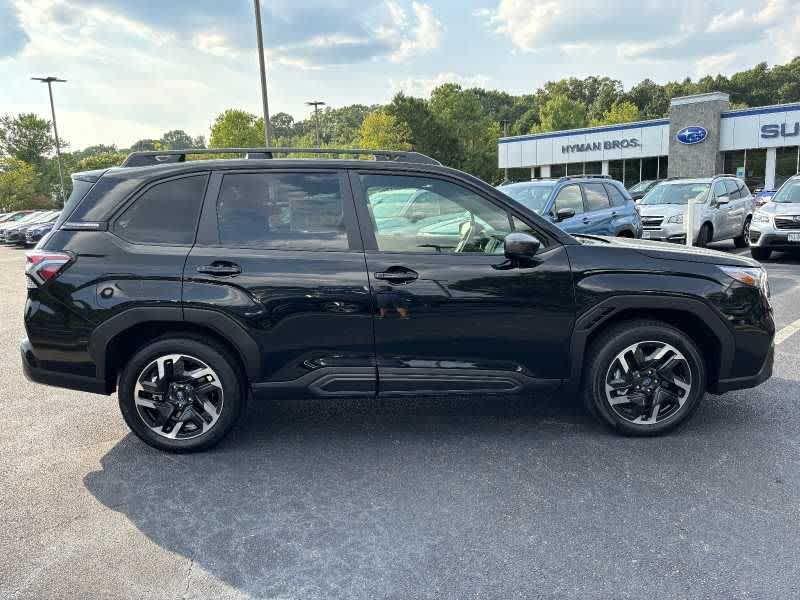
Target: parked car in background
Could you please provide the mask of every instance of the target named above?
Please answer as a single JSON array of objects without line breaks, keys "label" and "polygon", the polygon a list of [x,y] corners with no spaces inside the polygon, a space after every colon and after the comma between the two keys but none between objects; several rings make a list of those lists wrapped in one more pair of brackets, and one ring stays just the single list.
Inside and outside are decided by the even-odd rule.
[{"label": "parked car in background", "polygon": [[22,246],[26,245],[26,233],[33,227],[37,227],[42,225],[51,224],[58,218],[60,211],[46,211],[40,214],[37,218],[30,222],[8,229],[3,233],[4,237],[3,241],[5,244]]},{"label": "parked car in background", "polygon": [[754,210],[753,196],[742,179],[724,175],[710,178],[684,179],[674,179],[663,182],[651,189],[638,204],[644,228],[643,238],[678,243],[686,243],[686,230],[685,221],[688,203],[694,202],[693,244],[702,247],[713,241],[732,239],[738,248],[747,247],[748,234]]},{"label": "parked car in background", "polygon": [[0,220],[0,228],[10,223],[15,222],[20,220],[28,215],[34,211],[24,210],[22,211],[16,211],[4,214]]},{"label": "parked car in background", "polygon": [[54,219],[47,222],[39,224],[34,224],[27,228],[26,229],[24,237],[24,246],[35,246],[47,233],[53,229],[56,219]]},{"label": "parked car in background", "polygon": [[53,211],[34,211],[18,221],[9,223],[4,227],[0,227],[0,243],[5,244],[11,243],[9,240],[9,236],[15,236],[17,232],[32,224],[40,223],[50,215]]},{"label": "parked car in background", "polygon": [[770,201],[755,211],[749,234],[749,241],[751,253],[754,259],[763,260],[768,259],[774,250],[800,250],[800,176],[795,176],[788,179],[774,195]]},{"label": "parked car in background", "polygon": [[754,195],[754,199],[756,207],[762,206],[768,202],[769,202],[776,192],[776,190],[772,189],[756,189]]},{"label": "parked car in background", "polygon": [[0,224],[0,243],[4,243],[6,231],[19,226],[35,222],[42,212],[43,211],[23,211],[18,217],[10,219]]},{"label": "parked car in background", "polygon": [[634,201],[621,183],[606,176],[581,176],[556,179],[541,179],[499,186],[499,190],[569,233],[638,238],[642,235],[642,224]]},{"label": "parked car in background", "polygon": [[663,180],[644,180],[643,180],[627,189],[632,199],[637,202],[643,198],[645,194],[651,190],[652,188]]}]

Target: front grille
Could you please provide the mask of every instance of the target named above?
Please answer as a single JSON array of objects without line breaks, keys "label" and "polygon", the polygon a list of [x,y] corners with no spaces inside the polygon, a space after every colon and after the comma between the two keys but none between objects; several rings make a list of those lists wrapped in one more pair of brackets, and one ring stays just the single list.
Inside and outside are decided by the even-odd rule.
[{"label": "front grille", "polygon": [[660,227],[664,219],[664,216],[641,216],[643,227],[653,227],[655,228]]},{"label": "front grille", "polygon": [[800,231],[800,215],[795,216],[775,217],[775,225],[776,229],[787,230],[795,229]]}]

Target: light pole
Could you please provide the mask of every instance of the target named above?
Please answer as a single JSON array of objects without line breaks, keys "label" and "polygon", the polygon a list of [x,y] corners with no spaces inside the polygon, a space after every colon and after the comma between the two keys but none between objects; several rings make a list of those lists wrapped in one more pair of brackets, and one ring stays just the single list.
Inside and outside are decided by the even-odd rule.
[{"label": "light pole", "polygon": [[58,135],[52,90],[52,82],[65,82],[67,81],[56,77],[48,76],[50,77],[34,77],[30,78],[47,84],[48,86],[54,135],[57,157],[57,162],[59,174],[60,186],[60,200],[63,207],[64,202],[64,183],[60,151],[60,144]]},{"label": "light pole", "polygon": [[270,148],[270,128],[268,102],[266,73],[263,43],[260,2],[260,0],[254,0],[257,42],[259,59],[261,88],[263,110],[265,146]]},{"label": "light pole", "polygon": [[319,106],[323,106],[327,104],[322,101],[309,101],[304,104],[314,107],[315,120],[316,140],[316,144],[317,148],[321,147],[320,140],[319,113],[318,115]]},{"label": "light pole", "polygon": [[[508,137],[508,128],[509,120],[505,119],[501,120],[501,122],[503,126],[503,134],[504,138]],[[504,169],[504,181],[508,183],[508,168],[507,165]]]}]

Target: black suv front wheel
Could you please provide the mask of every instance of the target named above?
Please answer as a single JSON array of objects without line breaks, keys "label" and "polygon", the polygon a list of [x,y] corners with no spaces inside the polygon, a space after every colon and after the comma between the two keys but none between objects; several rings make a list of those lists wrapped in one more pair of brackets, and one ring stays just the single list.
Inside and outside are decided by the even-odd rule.
[{"label": "black suv front wheel", "polygon": [[122,415],[133,432],[146,443],[162,450],[177,452],[188,452],[206,449],[218,443],[235,424],[242,410],[244,395],[238,374],[233,361],[224,350],[190,338],[162,338],[140,349],[126,365],[120,377],[118,397]]},{"label": "black suv front wheel", "polygon": [[587,354],[591,362],[587,367],[584,390],[585,400],[590,410],[603,421],[621,433],[642,436],[662,434],[686,420],[698,406],[706,388],[706,369],[697,346],[681,331],[665,323],[654,321],[636,321],[618,325],[603,333],[590,347]]}]

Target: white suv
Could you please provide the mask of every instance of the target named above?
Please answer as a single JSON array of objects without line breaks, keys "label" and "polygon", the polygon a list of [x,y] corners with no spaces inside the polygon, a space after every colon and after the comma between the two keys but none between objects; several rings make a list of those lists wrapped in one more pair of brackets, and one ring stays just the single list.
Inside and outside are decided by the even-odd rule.
[{"label": "white suv", "polygon": [[768,259],[773,250],[785,250],[800,249],[800,176],[794,176],[787,180],[768,202],[756,211],[753,218],[753,224],[749,234],[749,241],[753,258],[760,260]]},{"label": "white suv", "polygon": [[680,243],[686,243],[685,215],[689,201],[695,202],[694,213],[693,243],[698,246],[704,246],[710,242],[733,238],[736,247],[743,248],[747,246],[749,230],[754,210],[754,198],[744,181],[739,178],[725,175],[708,178],[666,180],[653,187],[637,205],[643,221],[643,238]]}]

